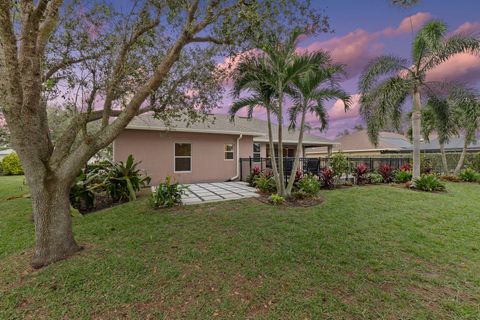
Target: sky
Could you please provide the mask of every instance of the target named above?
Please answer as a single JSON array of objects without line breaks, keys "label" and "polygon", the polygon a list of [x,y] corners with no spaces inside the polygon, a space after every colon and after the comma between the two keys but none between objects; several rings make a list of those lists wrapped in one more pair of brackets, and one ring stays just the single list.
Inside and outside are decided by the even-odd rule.
[{"label": "sky", "polygon": [[[450,33],[463,32],[480,34],[480,0],[459,0],[455,1],[441,0],[423,0],[413,8],[403,9],[390,5],[388,0],[313,0],[314,6],[318,9],[323,9],[329,17],[333,33],[317,35],[304,39],[299,43],[299,47],[310,51],[321,49],[329,51],[334,61],[346,65],[347,75],[341,85],[352,96],[352,105],[349,111],[345,113],[343,103],[339,101],[332,101],[327,105],[329,116],[329,125],[328,130],[321,133],[312,129],[311,133],[331,138],[335,138],[337,134],[345,129],[351,130],[355,125],[363,122],[358,113],[359,108],[357,83],[360,72],[371,59],[383,54],[392,54],[406,58],[410,58],[411,43],[413,38],[410,20],[410,16],[415,31],[430,19],[440,19],[446,22]],[[427,79],[441,81],[456,81],[480,89],[480,58],[467,54],[459,54],[432,71]],[[226,113],[231,103],[231,97],[227,95],[214,113]],[[257,110],[253,116],[260,118],[266,118],[263,110]],[[319,124],[313,116],[309,118],[311,126],[315,128]]]}]

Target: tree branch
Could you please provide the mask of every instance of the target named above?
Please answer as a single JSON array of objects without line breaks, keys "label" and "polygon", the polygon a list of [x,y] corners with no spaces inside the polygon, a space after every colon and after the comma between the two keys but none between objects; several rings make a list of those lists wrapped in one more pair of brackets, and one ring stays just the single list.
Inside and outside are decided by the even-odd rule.
[{"label": "tree branch", "polygon": [[57,72],[62,69],[66,68],[75,64],[83,62],[89,60],[98,58],[100,55],[98,54],[96,55],[92,55],[84,57],[79,58],[75,58],[65,59],[56,65],[52,66],[45,74],[44,77],[44,81],[48,80],[49,79]]}]

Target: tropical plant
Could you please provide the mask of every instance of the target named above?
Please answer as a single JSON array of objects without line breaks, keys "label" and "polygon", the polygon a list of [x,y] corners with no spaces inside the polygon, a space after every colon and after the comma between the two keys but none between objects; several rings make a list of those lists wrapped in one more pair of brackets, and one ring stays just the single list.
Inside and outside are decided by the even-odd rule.
[{"label": "tropical plant", "polygon": [[265,173],[261,173],[256,180],[255,184],[257,189],[261,192],[264,193],[271,193],[276,191],[276,184],[272,176]]},{"label": "tropical plant", "polygon": [[458,175],[461,180],[467,182],[480,182],[480,173],[470,168],[469,168],[462,170]]},{"label": "tropical plant", "polygon": [[330,160],[330,165],[335,175],[337,185],[343,175],[348,176],[351,172],[352,165],[345,154],[341,152],[336,152],[338,153],[333,154]]},{"label": "tropical plant", "polygon": [[359,184],[364,184],[366,180],[366,175],[368,171],[368,166],[364,163],[358,163],[355,167],[354,171],[354,175],[356,184],[361,185]]},{"label": "tropical plant", "polygon": [[447,28],[444,22],[437,20],[432,20],[424,25],[416,34],[412,47],[412,56],[410,61],[394,56],[381,56],[372,60],[363,71],[359,80],[359,90],[361,94],[361,106],[360,111],[367,124],[367,128],[370,139],[376,145],[378,141],[378,133],[385,125],[390,124],[399,130],[402,111],[408,96],[412,96],[412,105],[413,169],[413,177],[418,178],[420,174],[421,101],[421,93],[432,92],[434,84],[426,81],[428,72],[458,53],[478,53],[480,49],[480,41],[477,37],[458,34],[447,37]]},{"label": "tropical plant", "polygon": [[153,208],[172,207],[176,205],[181,204],[181,197],[186,193],[187,187],[173,181],[173,179],[169,176],[167,176],[164,183],[160,183],[154,190],[150,199],[150,203]]},{"label": "tropical plant", "polygon": [[70,190],[70,202],[73,207],[83,211],[91,209],[95,207],[96,196],[94,191],[95,187],[92,183],[92,180],[95,179],[95,176],[86,174],[82,170],[79,175],[76,177],[75,181]]},{"label": "tropical plant", "polygon": [[[272,122],[271,118],[272,114],[276,114],[275,103],[275,88],[271,86],[271,81],[272,74],[267,61],[263,56],[254,56],[247,55],[239,63],[232,76],[233,80],[233,95],[235,100],[229,111],[233,122],[236,114],[243,109],[247,109],[247,118],[252,118],[254,109],[260,107],[266,109],[270,155],[274,180],[278,189],[280,189],[280,178],[278,173],[277,164],[273,139]],[[240,97],[242,93],[249,93],[249,97]]]},{"label": "tropical plant", "polygon": [[421,174],[431,174],[434,170],[434,165],[433,160],[425,155],[422,154],[421,157]]},{"label": "tropical plant", "polygon": [[380,165],[378,169],[378,173],[382,176],[383,180],[383,182],[387,183],[391,182],[393,177],[392,178],[393,172],[393,168],[391,165],[383,163],[383,164]]},{"label": "tropical plant", "polygon": [[[325,107],[325,102],[332,99],[341,100],[344,104],[346,110],[348,110],[350,103],[350,96],[336,84],[340,75],[344,73],[343,66],[332,62],[329,54],[322,51],[318,51],[313,53],[305,55],[310,61],[311,67],[305,72],[300,74],[291,80],[291,84],[286,91],[293,102],[289,110],[290,130],[298,129],[299,133],[294,163],[291,178],[293,178],[294,172],[298,168],[303,142],[304,133],[307,125],[306,120],[307,114],[313,114],[315,118],[319,120],[320,124],[319,130],[322,132],[326,129],[328,124],[327,111]],[[290,194],[293,186],[293,181],[290,179],[286,189],[286,195]],[[300,122],[297,126],[297,118],[300,118]]]},{"label": "tropical plant", "polygon": [[111,166],[107,168],[107,175],[104,183],[107,191],[111,198],[115,201],[131,201],[136,200],[136,192],[140,190],[140,188],[149,184],[151,179],[151,178],[142,174],[141,170],[136,168],[141,162],[134,162],[133,156],[129,155],[126,162],[111,163]]},{"label": "tropical plant", "polygon": [[385,181],[383,176],[382,175],[382,174],[375,172],[371,172],[366,174],[366,180],[368,183],[375,184],[379,184]]},{"label": "tropical plant", "polygon": [[256,180],[261,173],[261,171],[259,167],[257,166],[255,166],[251,171],[246,180],[249,186],[254,187],[255,187],[256,181]]},{"label": "tropical plant", "polygon": [[330,168],[328,167],[324,167],[326,168],[321,169],[319,178],[321,183],[321,187],[327,189],[334,189],[335,185],[335,175],[334,171]]},{"label": "tropical plant", "polygon": [[401,165],[399,169],[403,171],[411,171],[411,167],[409,163],[405,163]]},{"label": "tropical plant", "polygon": [[413,180],[412,188],[423,191],[431,192],[438,191],[442,191],[446,190],[445,184],[441,182],[437,176],[433,174],[427,174]]},{"label": "tropical plant", "polygon": [[320,185],[318,176],[317,176],[310,173],[309,174],[305,174],[302,178],[298,183],[298,189],[303,192],[312,197],[317,195],[320,190]]},{"label": "tropical plant", "polygon": [[272,194],[269,198],[269,200],[272,204],[277,205],[281,205],[281,204],[285,203],[285,198],[277,194]]},{"label": "tropical plant", "polygon": [[403,170],[395,170],[393,173],[393,181],[396,183],[404,183],[408,182],[412,180],[412,173],[411,171]]}]

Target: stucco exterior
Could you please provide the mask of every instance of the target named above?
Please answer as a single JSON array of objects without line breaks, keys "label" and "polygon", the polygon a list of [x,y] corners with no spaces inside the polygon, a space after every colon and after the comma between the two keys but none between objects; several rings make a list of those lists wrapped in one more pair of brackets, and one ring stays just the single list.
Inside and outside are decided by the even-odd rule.
[{"label": "stucco exterior", "polygon": [[[118,138],[114,141],[113,150],[114,161],[125,161],[129,154],[133,155],[136,161],[141,161],[140,167],[152,178],[151,184],[155,185],[163,181],[167,176],[171,176],[177,181],[181,183],[211,182],[226,181],[237,175],[237,140],[240,135],[181,132],[150,130],[139,130],[127,129],[122,132]],[[191,172],[174,172],[174,149],[175,143],[191,143]],[[253,136],[243,135],[239,142],[241,158],[253,157]],[[234,155],[232,160],[225,160],[225,144],[233,144]]]}]

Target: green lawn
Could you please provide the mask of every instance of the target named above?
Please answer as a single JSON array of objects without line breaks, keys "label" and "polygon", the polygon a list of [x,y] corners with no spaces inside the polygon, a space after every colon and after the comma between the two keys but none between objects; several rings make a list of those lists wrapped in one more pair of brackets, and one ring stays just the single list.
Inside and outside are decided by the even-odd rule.
[{"label": "green lawn", "polygon": [[74,228],[77,240],[87,248],[75,257],[34,272],[28,265],[33,243],[33,230],[29,200],[22,198],[6,201],[9,196],[25,193],[22,178],[0,176],[0,319],[25,318],[91,318],[104,319],[131,318],[135,319],[156,318],[208,319],[213,318],[306,319],[480,319],[480,184],[448,184],[448,194],[429,194],[386,186],[375,186],[323,192],[324,203],[315,207],[294,209],[268,206],[253,199],[186,207],[156,211],[149,209],[144,199],[114,208],[74,219]]}]

